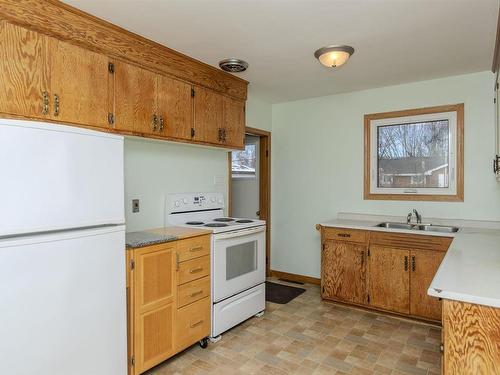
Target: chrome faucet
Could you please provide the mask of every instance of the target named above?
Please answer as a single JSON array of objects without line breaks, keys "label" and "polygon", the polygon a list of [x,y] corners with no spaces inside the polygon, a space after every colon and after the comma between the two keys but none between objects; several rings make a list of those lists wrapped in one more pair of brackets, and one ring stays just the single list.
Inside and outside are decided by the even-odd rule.
[{"label": "chrome faucet", "polygon": [[409,212],[407,216],[407,224],[410,224],[411,222],[412,216],[412,212]]},{"label": "chrome faucet", "polygon": [[417,221],[418,224],[421,224],[422,222],[422,218],[421,216],[416,209],[413,209],[413,213],[415,214]]}]

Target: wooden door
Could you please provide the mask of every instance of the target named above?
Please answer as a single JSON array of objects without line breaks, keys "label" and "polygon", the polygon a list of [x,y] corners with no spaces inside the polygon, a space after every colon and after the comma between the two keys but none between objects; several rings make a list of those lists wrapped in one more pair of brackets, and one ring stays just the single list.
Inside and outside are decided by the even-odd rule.
[{"label": "wooden door", "polygon": [[223,128],[225,137],[224,138],[223,143],[232,148],[244,148],[245,132],[245,102],[227,97],[224,97],[223,104],[224,102],[224,123]]},{"label": "wooden door", "polygon": [[119,61],[114,61],[114,95],[115,99],[114,104],[114,128],[118,130],[139,135],[157,134],[158,122],[155,123],[154,119],[156,107],[156,87],[157,75],[150,71]]},{"label": "wooden door", "polygon": [[174,338],[174,320],[177,307],[176,302],[177,295],[175,262],[176,254],[174,244],[164,244],[156,246],[152,246],[136,250],[134,256],[135,264],[134,291],[134,312],[135,316],[134,333],[135,373],[139,374],[164,360],[174,354],[175,347]]},{"label": "wooden door", "polygon": [[362,304],[366,303],[366,267],[365,258],[367,250],[366,246],[345,242],[326,240],[324,244],[322,255],[322,274],[321,278],[322,282],[322,297],[337,299],[348,302],[358,303]]},{"label": "wooden door", "polygon": [[[47,118],[49,113],[49,94],[50,90],[49,79],[49,68],[47,62],[49,38],[41,34],[10,24],[5,21],[0,21],[0,112],[13,115],[18,115],[33,118]],[[46,100],[44,105],[44,92]]]},{"label": "wooden door", "polygon": [[72,123],[108,128],[108,91],[108,81],[109,77],[108,68],[109,61],[108,57],[52,38],[50,45],[51,89],[51,98],[53,105],[51,111],[51,117],[55,120]]},{"label": "wooden door", "polygon": [[160,125],[159,133],[166,136],[186,140],[191,140],[191,130],[193,126],[193,99],[191,93],[191,85],[184,82],[160,75],[157,76],[157,113],[159,117]]},{"label": "wooden door", "polygon": [[195,87],[194,106],[194,123],[195,135],[194,139],[197,141],[215,144],[221,144],[220,132],[223,126],[223,96],[210,90],[199,87]]},{"label": "wooden door", "polygon": [[411,271],[410,276],[410,314],[436,320],[441,320],[442,309],[441,308],[441,302],[438,298],[427,295],[427,291],[437,270],[443,259],[445,254],[444,252],[424,250],[411,250],[410,267]]},{"label": "wooden door", "polygon": [[369,304],[372,306],[396,312],[409,314],[409,260],[410,252],[406,250],[387,247],[375,246],[370,246],[368,259],[369,269],[368,273],[369,295]]}]

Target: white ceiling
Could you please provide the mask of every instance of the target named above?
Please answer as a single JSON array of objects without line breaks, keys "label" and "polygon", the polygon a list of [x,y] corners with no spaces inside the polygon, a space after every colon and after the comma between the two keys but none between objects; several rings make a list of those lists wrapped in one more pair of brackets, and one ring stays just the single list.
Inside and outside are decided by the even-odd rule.
[{"label": "white ceiling", "polygon": [[[246,60],[250,65],[248,71],[238,75],[250,82],[252,94],[273,103],[436,78],[491,69],[498,11],[498,0],[215,0],[64,0],[69,4],[214,66],[223,58],[236,57]],[[313,56],[315,49],[329,44],[349,44],[357,50],[347,64],[335,71],[322,67]]]}]

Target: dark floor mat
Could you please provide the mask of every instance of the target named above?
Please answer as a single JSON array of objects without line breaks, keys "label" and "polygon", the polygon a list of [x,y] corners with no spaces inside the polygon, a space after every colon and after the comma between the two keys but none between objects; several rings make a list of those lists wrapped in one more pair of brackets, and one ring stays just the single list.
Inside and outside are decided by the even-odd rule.
[{"label": "dark floor mat", "polygon": [[285,304],[289,302],[301,294],[305,292],[305,289],[275,283],[266,281],[266,301],[281,304]]}]

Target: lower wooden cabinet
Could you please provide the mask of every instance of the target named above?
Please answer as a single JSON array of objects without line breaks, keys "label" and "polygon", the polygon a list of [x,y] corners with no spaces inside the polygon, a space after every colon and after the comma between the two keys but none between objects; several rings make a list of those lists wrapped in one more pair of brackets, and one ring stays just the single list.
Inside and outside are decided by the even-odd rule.
[{"label": "lower wooden cabinet", "polygon": [[[127,250],[127,300],[129,375],[139,375],[189,346],[209,336],[211,327],[210,288],[210,235],[204,235],[176,241]],[[182,261],[179,253],[183,254]],[[196,251],[189,252],[192,248]]]},{"label": "lower wooden cabinet", "polygon": [[427,295],[427,291],[437,270],[443,259],[445,252],[424,250],[412,250],[410,264],[411,273],[410,286],[410,314],[436,320],[441,320],[442,314],[442,303],[438,298]]},{"label": "lower wooden cabinet", "polygon": [[410,305],[409,300],[409,251],[405,250],[389,248],[388,247],[370,246],[368,284],[369,282],[369,305],[387,310],[408,314]]},{"label": "lower wooden cabinet", "polygon": [[500,374],[500,308],[485,306],[457,301],[444,300],[443,309],[443,345],[442,374],[448,375],[491,374]]},{"label": "lower wooden cabinet", "polygon": [[211,318],[210,311],[210,297],[206,297],[198,301],[190,304],[177,310],[176,323],[176,346],[178,352],[182,350],[208,335],[210,331]]},{"label": "lower wooden cabinet", "polygon": [[432,236],[364,231],[339,228],[321,228],[322,242],[321,280],[322,286],[322,298],[359,305],[419,318],[436,321],[441,321],[441,300],[427,295],[427,290],[451,242],[452,238]]},{"label": "lower wooden cabinet", "polygon": [[322,261],[322,294],[323,298],[336,298],[345,302],[366,303],[366,264],[365,260],[367,251],[367,247],[362,245],[346,242],[330,240],[326,240],[323,244]]}]

